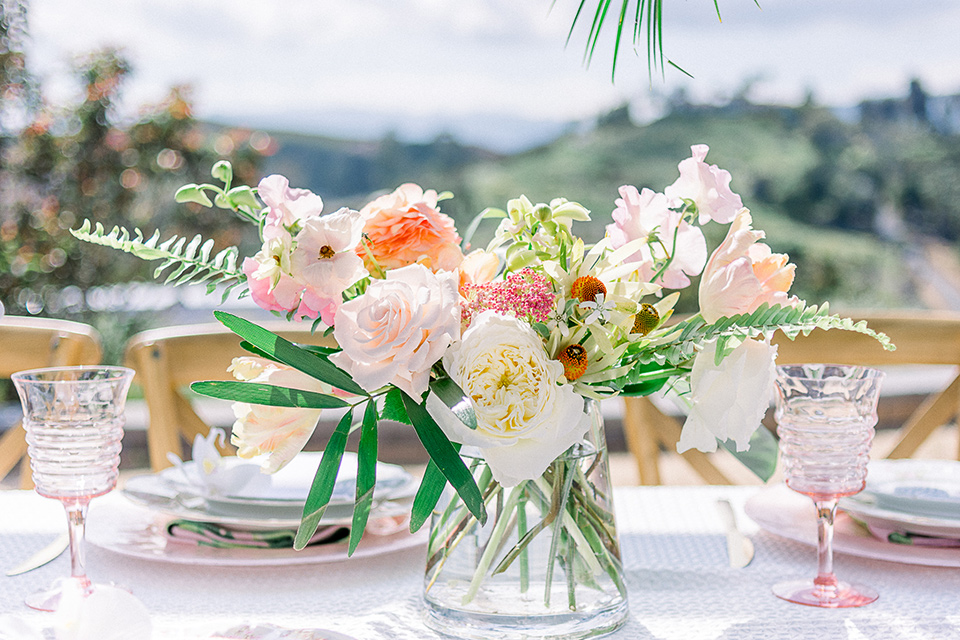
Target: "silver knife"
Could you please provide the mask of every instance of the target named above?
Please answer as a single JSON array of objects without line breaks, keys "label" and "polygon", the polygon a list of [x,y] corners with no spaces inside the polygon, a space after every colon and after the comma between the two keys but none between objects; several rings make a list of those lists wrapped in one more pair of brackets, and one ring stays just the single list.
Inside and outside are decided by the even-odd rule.
[{"label": "silver knife", "polygon": [[62,533],[49,544],[35,553],[23,562],[7,571],[5,576],[14,576],[19,575],[40,567],[52,561],[58,557],[66,550],[69,545],[69,538],[67,533]]},{"label": "silver knife", "polygon": [[724,522],[726,534],[727,548],[730,566],[736,568],[746,567],[752,560],[754,556],[754,547],[752,541],[740,531],[732,505],[727,499],[717,499],[718,509]]}]

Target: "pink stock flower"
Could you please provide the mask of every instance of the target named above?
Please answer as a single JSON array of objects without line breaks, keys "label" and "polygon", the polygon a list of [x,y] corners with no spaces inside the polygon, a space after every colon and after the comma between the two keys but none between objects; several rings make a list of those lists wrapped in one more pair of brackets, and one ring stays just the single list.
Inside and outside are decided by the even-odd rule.
[{"label": "pink stock flower", "polygon": [[788,297],[787,292],[793,283],[795,264],[789,264],[787,254],[773,254],[768,246],[758,241],[765,237],[764,231],[751,229],[752,218],[745,208],[736,218],[731,226],[725,239],[711,257],[704,271],[699,290],[699,301],[702,318],[711,323],[721,318],[754,311],[763,303],[785,306],[799,303],[797,296]]},{"label": "pink stock flower", "polygon": [[649,243],[642,246],[629,260],[640,262],[640,276],[649,281],[656,273],[657,264],[665,261],[672,251],[673,259],[658,279],[658,283],[668,288],[681,289],[691,284],[688,276],[698,275],[703,268],[707,258],[707,248],[705,239],[700,229],[682,220],[679,212],[670,210],[674,206],[666,196],[646,188],[640,193],[634,186],[627,185],[619,187],[621,197],[615,201],[617,206],[612,216],[615,222],[605,227],[614,250],[636,239],[646,239]]},{"label": "pink stock flower", "polygon": [[699,215],[699,221],[701,225],[711,220],[724,224],[731,222],[743,206],[740,196],[730,190],[731,173],[716,166],[706,164],[705,157],[709,149],[706,144],[691,146],[692,157],[679,162],[680,177],[670,186],[665,189],[665,195],[672,199],[687,199],[695,201]]},{"label": "pink stock flower", "polygon": [[303,285],[303,293],[298,313],[308,317],[320,317],[325,324],[332,327],[335,314],[342,302],[342,292],[367,275],[362,259],[355,253],[361,237],[363,221],[358,212],[343,208],[332,214],[308,219],[296,238],[296,245],[291,258],[291,273],[296,280]]},{"label": "pink stock flower", "polygon": [[266,218],[263,229],[263,236],[265,240],[275,238],[285,234],[288,227],[312,217],[320,216],[323,208],[323,201],[319,196],[306,189],[298,189],[290,188],[288,179],[280,175],[271,175],[262,179],[257,190],[259,196],[268,207]]},{"label": "pink stock flower", "polygon": [[365,221],[363,232],[367,237],[369,252],[363,246],[358,251],[372,274],[379,273],[374,263],[384,270],[393,269],[416,263],[422,264],[435,272],[440,270],[451,271],[456,270],[463,260],[459,237],[452,219],[439,211],[437,207],[437,193],[433,190],[424,191],[416,184],[409,183],[400,186],[393,193],[379,197],[362,208],[360,212]]}]

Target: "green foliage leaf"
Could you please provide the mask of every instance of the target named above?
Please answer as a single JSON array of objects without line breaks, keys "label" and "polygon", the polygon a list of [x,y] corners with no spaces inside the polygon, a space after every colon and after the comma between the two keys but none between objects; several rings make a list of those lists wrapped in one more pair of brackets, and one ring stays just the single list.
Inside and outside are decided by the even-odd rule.
[{"label": "green foliage leaf", "polygon": [[384,397],[383,408],[380,415],[382,419],[395,421],[404,424],[412,426],[413,424],[407,413],[403,400],[403,392],[399,389],[395,387],[390,389]]},{"label": "green foliage leaf", "polygon": [[160,244],[158,231],[146,240],[140,229],[135,229],[133,238],[127,229],[115,226],[108,234],[99,222],[92,228],[90,220],[84,220],[80,228],[69,230],[73,236],[83,241],[120,250],[147,261],[164,260],[154,272],[154,277],[159,277],[167,269],[175,267],[166,277],[166,282],[176,285],[208,283],[208,290],[218,284],[231,282],[225,296],[236,286],[246,281],[246,276],[237,267],[238,249],[232,245],[212,257],[213,240],[204,241],[198,234],[188,244],[185,237],[173,236]]},{"label": "green foliage leaf", "polygon": [[215,317],[229,329],[276,360],[340,389],[356,395],[367,396],[367,392],[361,387],[347,374],[321,355],[306,350],[268,330],[242,318],[222,311],[214,311]]},{"label": "green foliage leaf", "polygon": [[319,409],[348,407],[349,403],[337,397],[310,391],[277,386],[261,383],[234,381],[199,381],[191,384],[190,388],[197,393],[219,399],[244,402],[261,405],[272,406]]},{"label": "green foliage leaf", "polygon": [[[410,530],[413,534],[420,529],[430,517],[447,483],[445,476],[435,462],[431,459],[428,464],[414,500],[411,511]],[[461,445],[454,443],[454,450],[459,451]]]},{"label": "green foliage leaf", "polygon": [[356,485],[355,503],[349,541],[348,555],[352,555],[360,541],[364,532],[373,501],[376,478],[376,469],[378,449],[378,423],[377,408],[374,400],[369,400],[363,416],[358,452],[358,467]]},{"label": "green foliage leaf", "polygon": [[295,550],[303,550],[316,531],[322,518],[331,497],[344,452],[352,421],[352,409],[342,417],[326,445],[316,474],[304,506],[301,522],[296,534],[294,544]]},{"label": "green foliage leaf", "polygon": [[431,381],[429,386],[432,391],[457,417],[465,425],[474,431],[477,427],[477,420],[473,406],[460,387],[449,376]]},{"label": "green foliage leaf", "polygon": [[233,178],[233,171],[231,163],[225,160],[220,160],[214,164],[211,170],[211,176],[223,182],[228,188]]},{"label": "green foliage leaf", "polygon": [[201,186],[194,184],[188,184],[179,188],[175,194],[175,201],[179,203],[196,203],[211,208],[213,204]]},{"label": "green foliage leaf", "polygon": [[405,393],[402,394],[405,408],[424,447],[443,475],[452,485],[471,513],[483,524],[486,520],[486,512],[482,497],[475,481],[454,447],[429,413],[424,405],[417,402]]},{"label": "green foliage leaf", "polygon": [[732,454],[752,472],[765,482],[771,478],[776,468],[778,452],[778,443],[774,435],[765,427],[761,425],[750,438],[748,451],[737,451],[736,444],[732,440],[720,441],[720,444]]},{"label": "green foliage leaf", "polygon": [[238,208],[243,206],[256,210],[262,209],[262,205],[257,199],[251,187],[245,185],[231,188],[225,195],[233,208]]}]

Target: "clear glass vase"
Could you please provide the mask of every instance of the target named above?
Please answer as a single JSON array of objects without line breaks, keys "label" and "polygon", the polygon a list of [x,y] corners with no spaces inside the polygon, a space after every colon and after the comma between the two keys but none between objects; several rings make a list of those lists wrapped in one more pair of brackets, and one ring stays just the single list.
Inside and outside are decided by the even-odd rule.
[{"label": "clear glass vase", "polygon": [[462,455],[486,501],[488,520],[482,526],[467,510],[449,485],[432,516],[423,598],[426,625],[450,636],[486,640],[520,638],[589,638],[612,632],[625,622],[628,608],[609,478],[609,464],[599,403],[587,400],[585,409],[591,425],[585,437],[553,462],[541,476],[507,488],[492,480],[490,470],[478,451],[464,448]]}]

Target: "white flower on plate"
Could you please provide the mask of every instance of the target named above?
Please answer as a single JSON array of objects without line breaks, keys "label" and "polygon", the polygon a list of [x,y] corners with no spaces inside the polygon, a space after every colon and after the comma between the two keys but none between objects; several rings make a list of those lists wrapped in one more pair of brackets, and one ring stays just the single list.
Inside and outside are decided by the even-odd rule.
[{"label": "white flower on plate", "polygon": [[212,427],[206,437],[198,434],[195,438],[191,452],[192,462],[185,462],[173,452],[167,452],[167,458],[174,466],[179,473],[168,476],[178,483],[182,483],[187,489],[200,494],[213,496],[231,494],[243,487],[260,470],[257,464],[244,464],[227,466],[217,447],[217,440],[222,447],[227,439],[224,430]]},{"label": "white flower on plate", "polygon": [[734,439],[738,452],[748,449],[750,437],[759,426],[769,403],[776,374],[775,363],[777,347],[766,341],[747,339],[729,354],[719,365],[715,364],[717,342],[711,340],[696,357],[691,372],[692,408],[683,426],[677,449],[681,453],[693,447],[708,453],[717,450],[717,440]]},{"label": "white flower on plate", "polygon": [[590,424],[584,413],[584,401],[566,381],[562,364],[548,357],[541,338],[530,326],[514,317],[486,310],[478,316],[459,342],[449,348],[443,358],[444,368],[470,399],[477,417],[477,429],[467,428],[434,394],[428,395],[427,408],[451,441],[479,447],[495,479],[505,486],[513,486],[524,480],[540,477],[551,462],[583,436]]}]

